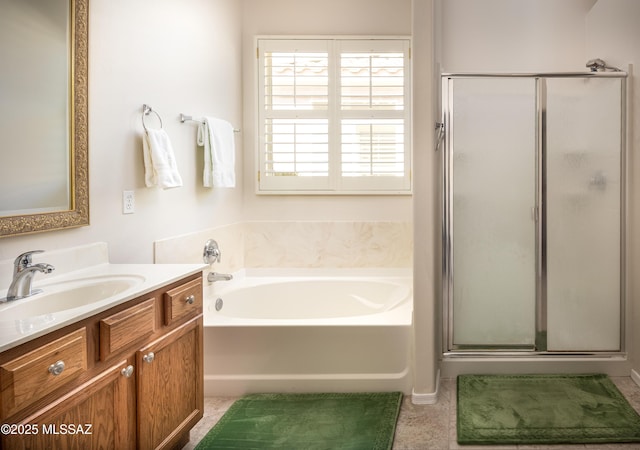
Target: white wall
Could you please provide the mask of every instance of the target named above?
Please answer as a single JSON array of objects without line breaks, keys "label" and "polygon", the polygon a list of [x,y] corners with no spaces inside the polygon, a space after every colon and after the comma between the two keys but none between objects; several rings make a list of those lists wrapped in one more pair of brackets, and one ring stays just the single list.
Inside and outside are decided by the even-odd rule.
[{"label": "white wall", "polygon": [[440,301],[440,256],[439,243],[440,235],[439,216],[440,202],[438,201],[440,189],[440,154],[434,151],[434,126],[437,107],[435,83],[434,49],[436,41],[435,20],[436,5],[434,0],[413,0],[414,80],[419,80],[414,86],[413,112],[414,128],[414,172],[415,176],[414,211],[414,375],[413,397],[416,403],[433,403],[436,399],[440,349],[441,314]]},{"label": "white wall", "polygon": [[[112,262],[153,262],[153,240],[247,220],[411,220],[411,196],[331,197],[308,197],[256,196],[254,185],[254,63],[253,37],[258,34],[370,34],[409,35],[411,31],[411,0],[326,0],[139,0],[133,3],[122,0],[92,0],[90,5],[89,44],[89,94],[90,227],[0,239],[0,259],[9,259],[26,250],[38,248],[50,250],[97,241],[108,242]],[[181,124],[177,118],[180,112],[192,115],[214,115],[230,121],[243,132],[237,136],[238,187],[234,189],[205,189],[201,187],[202,153],[195,147],[195,124]],[[185,183],[183,188],[165,191],[145,188],[143,175],[141,110],[143,102],[149,104],[162,115],[164,126],[172,140],[179,168]],[[122,215],[122,190],[135,190],[136,214]]]},{"label": "white wall", "polygon": [[[89,120],[90,227],[0,239],[0,260],[14,257],[22,251],[38,248],[49,250],[98,241],[108,242],[112,262],[153,263],[153,240],[238,221],[242,216],[242,170],[238,173],[239,187],[235,189],[206,189],[201,187],[202,151],[195,148],[195,124],[180,124],[178,113],[219,116],[241,127],[241,2],[233,0],[91,0],[89,11]],[[171,138],[184,184],[181,188],[164,191],[144,187],[141,112],[143,103],[149,104],[161,114],[165,129]],[[131,215],[122,215],[122,190],[135,190],[137,211]],[[237,149],[239,168],[242,163],[242,136],[238,136]],[[38,261],[46,261],[46,254],[38,257]]]},{"label": "white wall", "polygon": [[637,153],[640,148],[640,128],[638,121],[640,110],[640,79],[637,74],[640,66],[640,3],[636,0],[599,0],[587,16],[587,49],[589,58],[600,58],[612,65],[628,71],[628,64],[633,64],[634,75],[628,81],[628,88],[630,93],[628,126],[628,159],[627,164],[629,181],[628,186],[628,233],[626,249],[629,265],[627,269],[627,296],[630,307],[630,319],[627,330],[630,343],[629,347],[632,364],[636,372],[640,372],[640,334],[634,330],[640,321],[640,278],[636,276],[640,262],[640,208],[637,203],[640,196],[640,158]]},{"label": "white wall", "polygon": [[245,0],[243,11],[243,42],[244,118],[243,122],[245,145],[245,217],[249,220],[386,220],[411,221],[411,196],[268,196],[255,194],[257,166],[255,162],[256,150],[255,136],[256,118],[255,106],[256,70],[256,55],[254,39],[257,35],[411,35],[411,0]]},{"label": "white wall", "polygon": [[445,0],[442,1],[440,61],[444,72],[531,72],[585,70],[585,17],[595,0]]}]

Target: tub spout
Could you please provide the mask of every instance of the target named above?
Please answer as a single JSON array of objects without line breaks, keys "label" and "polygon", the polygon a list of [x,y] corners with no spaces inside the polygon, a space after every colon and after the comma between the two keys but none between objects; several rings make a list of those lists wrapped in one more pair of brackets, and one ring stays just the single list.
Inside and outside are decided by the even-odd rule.
[{"label": "tub spout", "polygon": [[207,277],[207,281],[211,282],[220,281],[228,281],[232,279],[233,279],[233,275],[229,274],[225,274],[214,272],[210,272]]}]

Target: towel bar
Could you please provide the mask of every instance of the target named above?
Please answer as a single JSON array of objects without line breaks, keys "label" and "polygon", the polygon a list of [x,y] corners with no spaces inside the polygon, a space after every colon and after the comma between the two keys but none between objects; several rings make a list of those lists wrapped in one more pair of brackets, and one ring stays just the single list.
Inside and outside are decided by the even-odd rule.
[{"label": "towel bar", "polygon": [[160,126],[161,130],[163,128],[163,124],[162,119],[158,112],[152,109],[149,105],[145,104],[143,104],[143,110],[142,121],[143,127],[147,132],[147,127],[144,120],[145,116],[147,116],[151,113],[154,113],[158,118],[160,122]]},{"label": "towel bar", "polygon": [[[186,121],[195,121],[201,123],[205,123],[200,120],[195,119],[191,116],[186,115],[181,113],[180,116],[180,120],[183,124]],[[235,129],[232,130],[236,133],[240,133],[240,129],[233,128]]]}]

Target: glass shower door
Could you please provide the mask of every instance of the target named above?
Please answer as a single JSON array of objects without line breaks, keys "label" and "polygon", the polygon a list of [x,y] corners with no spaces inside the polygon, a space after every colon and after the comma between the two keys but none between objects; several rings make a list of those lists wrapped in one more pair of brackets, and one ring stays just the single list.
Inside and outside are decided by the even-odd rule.
[{"label": "glass shower door", "polygon": [[534,78],[463,78],[445,80],[449,108],[445,120],[449,130],[445,162],[449,188],[445,202],[449,204],[447,216],[452,256],[447,264],[449,272],[449,347],[453,349],[504,348],[531,348],[535,345],[536,287],[536,265],[537,133],[536,82]]},{"label": "glass shower door", "polygon": [[552,351],[617,351],[621,349],[621,195],[623,184],[621,167],[623,84],[623,78],[555,78],[546,80],[546,256],[547,350]]}]

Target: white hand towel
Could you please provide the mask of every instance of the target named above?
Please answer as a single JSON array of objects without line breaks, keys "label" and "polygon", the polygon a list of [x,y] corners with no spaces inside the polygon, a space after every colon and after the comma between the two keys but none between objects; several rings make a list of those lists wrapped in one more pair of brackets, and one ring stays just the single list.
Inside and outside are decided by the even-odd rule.
[{"label": "white hand towel", "polygon": [[182,180],[178,170],[171,142],[166,132],[162,129],[150,129],[145,131],[143,138],[143,150],[145,170],[145,182],[147,187],[159,187],[165,189],[182,186]]},{"label": "white hand towel", "polygon": [[204,162],[203,185],[206,187],[235,187],[235,147],[233,126],[228,121],[210,117],[205,117],[203,122],[198,128],[198,136],[197,141],[199,145],[204,147]]}]

